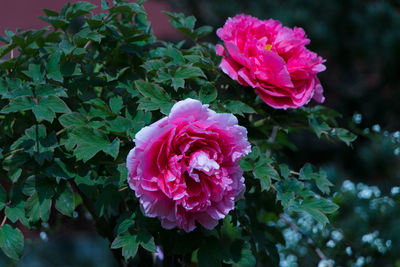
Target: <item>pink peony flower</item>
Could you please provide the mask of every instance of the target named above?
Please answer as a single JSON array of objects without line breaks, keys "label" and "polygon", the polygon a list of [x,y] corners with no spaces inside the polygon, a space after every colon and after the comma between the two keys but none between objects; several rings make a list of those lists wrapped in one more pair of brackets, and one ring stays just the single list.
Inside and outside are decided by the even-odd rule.
[{"label": "pink peony flower", "polygon": [[194,230],[196,221],[206,228],[211,229],[215,227],[220,219],[224,218],[234,207],[235,200],[241,197],[245,187],[241,168],[237,165],[240,158],[250,152],[251,148],[247,138],[247,132],[245,128],[238,125],[237,118],[231,114],[214,112],[197,100],[187,99],[174,104],[168,116],[140,130],[135,137],[135,148],[131,150],[127,158],[128,178],[128,183],[140,200],[141,207],[144,214],[150,217],[158,217],[161,221],[163,227],[169,229],[176,227],[183,229],[188,232]]},{"label": "pink peony flower", "polygon": [[217,45],[216,52],[223,57],[220,68],[233,79],[238,81],[241,85],[253,87],[258,95],[269,105],[275,108],[298,108],[308,103],[312,97],[321,104],[324,100],[322,87],[317,77],[317,73],[325,70],[324,60],[315,53],[308,50],[305,46],[310,43],[303,29],[296,27],[292,28],[284,27],[279,21],[271,19],[267,20],[259,20],[251,16],[241,14],[227,20],[224,26],[216,31],[224,43],[225,48],[221,45]]}]

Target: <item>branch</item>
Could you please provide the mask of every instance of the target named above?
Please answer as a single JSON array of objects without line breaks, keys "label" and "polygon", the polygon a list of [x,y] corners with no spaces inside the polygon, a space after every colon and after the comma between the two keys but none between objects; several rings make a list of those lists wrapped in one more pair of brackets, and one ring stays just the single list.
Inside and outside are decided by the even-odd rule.
[{"label": "branch", "polygon": [[5,215],[2,222],[0,226],[0,229],[3,227],[7,219],[7,216]]},{"label": "branch", "polygon": [[[273,143],[274,142],[278,131],[278,127],[276,126],[274,126],[272,130],[271,136],[269,138],[267,142],[269,143]],[[270,149],[267,149],[265,153],[267,157],[269,157],[271,153]]]},{"label": "branch", "polygon": [[[0,225],[0,229],[4,226],[7,220],[7,215],[5,215]],[[7,206],[11,204],[11,201],[9,201],[4,205]]]},{"label": "branch", "polygon": [[126,187],[123,187],[118,190],[119,192],[123,191],[128,188],[128,186],[124,186]]},{"label": "branch", "polygon": [[[279,215],[280,219],[284,222],[294,230],[302,235],[305,240],[306,240],[308,245],[314,250],[321,260],[327,260],[327,258],[323,252],[322,253],[321,249],[316,246],[315,245],[313,240],[296,225],[292,222],[291,222],[289,218],[288,218],[282,214]],[[328,261],[328,267],[332,267],[332,266]]]}]

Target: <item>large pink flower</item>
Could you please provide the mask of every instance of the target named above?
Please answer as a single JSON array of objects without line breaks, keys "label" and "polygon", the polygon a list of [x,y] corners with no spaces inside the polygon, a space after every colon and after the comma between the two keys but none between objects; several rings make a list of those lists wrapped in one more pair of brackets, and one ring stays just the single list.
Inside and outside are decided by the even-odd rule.
[{"label": "large pink flower", "polygon": [[217,30],[217,35],[223,40],[225,48],[221,45],[217,45],[216,52],[223,57],[220,68],[233,79],[238,81],[241,85],[253,87],[258,95],[269,105],[275,108],[298,108],[308,103],[312,97],[319,102],[324,102],[323,89],[317,77],[317,73],[325,70],[324,60],[315,53],[308,50],[305,46],[310,43],[303,29],[296,27],[292,28],[284,27],[278,20],[260,20],[251,16],[241,14],[227,20],[224,26]]},{"label": "large pink flower", "polygon": [[240,158],[250,152],[251,148],[247,138],[247,132],[245,128],[238,125],[237,118],[231,114],[214,112],[197,100],[187,99],[175,104],[168,116],[139,131],[135,137],[135,148],[131,150],[127,158],[128,178],[128,183],[140,200],[141,207],[144,214],[150,217],[158,217],[161,221],[163,227],[169,229],[176,227],[183,229],[188,232],[194,230],[196,221],[206,228],[211,229],[234,208],[235,201],[244,192],[244,179],[242,175],[242,171],[238,165]]}]

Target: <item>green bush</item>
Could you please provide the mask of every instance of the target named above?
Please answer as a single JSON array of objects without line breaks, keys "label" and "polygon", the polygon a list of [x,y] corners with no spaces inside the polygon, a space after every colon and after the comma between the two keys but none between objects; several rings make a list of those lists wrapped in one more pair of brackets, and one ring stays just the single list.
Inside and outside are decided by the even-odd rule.
[{"label": "green bush", "polygon": [[[106,13],[91,15],[95,6],[85,1],[66,6],[59,12],[45,10],[46,16],[41,18],[52,26],[44,29],[10,33],[0,39],[5,45],[0,48],[0,152],[2,184],[0,188],[0,208],[5,214],[0,230],[0,247],[9,258],[17,261],[23,253],[24,237],[20,229],[43,229],[43,223],[49,223],[50,228],[61,222],[64,216],[71,217],[78,212],[89,212],[98,233],[109,241],[110,247],[119,265],[151,264],[163,250],[165,266],[183,265],[195,262],[200,266],[219,266],[223,263],[235,266],[278,265],[287,242],[283,233],[287,227],[294,228],[290,217],[303,216],[324,230],[330,218],[336,218],[341,200],[331,195],[332,184],[325,171],[306,164],[299,170],[294,170],[285,159],[284,151],[297,149],[288,136],[315,132],[315,138],[340,141],[348,145],[357,138],[351,132],[338,126],[339,113],[322,106],[305,107],[294,110],[275,110],[269,107],[252,91],[237,84],[222,73],[218,67],[221,58],[215,54],[215,45],[198,41],[213,31],[209,26],[195,27],[196,18],[166,12],[173,26],[188,37],[188,42],[173,43],[160,41],[154,37],[141,2],[133,3],[117,0],[111,8],[102,0],[102,8]],[[127,185],[126,157],[132,147],[135,134],[145,126],[167,115],[175,102],[188,98],[198,99],[218,112],[229,112],[239,117],[239,124],[247,128],[253,152],[240,162],[246,181],[245,198],[237,203],[236,207],[213,231],[199,227],[189,234],[179,230],[163,230],[158,220],[144,217],[134,193]],[[10,59],[5,58],[12,51],[18,51],[18,55]],[[315,243],[308,241],[308,248],[315,252]],[[315,254],[323,260],[323,252]]]}]

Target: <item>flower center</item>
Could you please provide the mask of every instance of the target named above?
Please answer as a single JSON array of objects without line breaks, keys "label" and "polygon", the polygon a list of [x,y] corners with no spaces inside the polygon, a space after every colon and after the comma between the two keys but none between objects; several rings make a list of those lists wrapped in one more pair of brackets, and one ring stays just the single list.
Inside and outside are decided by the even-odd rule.
[{"label": "flower center", "polygon": [[220,167],[219,165],[215,160],[210,158],[208,154],[203,151],[201,151],[193,154],[190,161],[188,168],[189,174],[196,182],[200,182],[199,175],[193,171],[195,170],[200,171],[206,174],[207,175],[212,175],[221,168]]},{"label": "flower center", "polygon": [[265,49],[267,51],[271,51],[272,45],[270,44],[266,44]]}]

